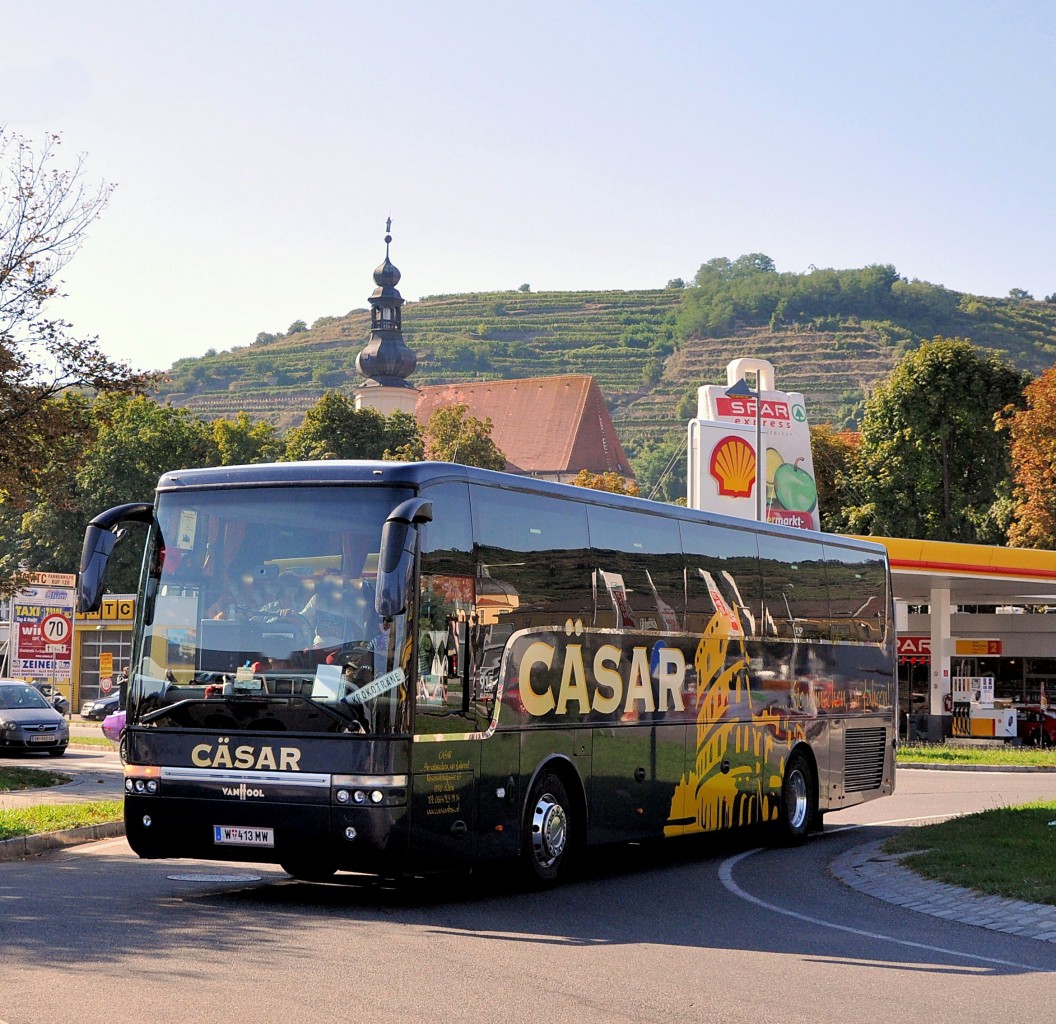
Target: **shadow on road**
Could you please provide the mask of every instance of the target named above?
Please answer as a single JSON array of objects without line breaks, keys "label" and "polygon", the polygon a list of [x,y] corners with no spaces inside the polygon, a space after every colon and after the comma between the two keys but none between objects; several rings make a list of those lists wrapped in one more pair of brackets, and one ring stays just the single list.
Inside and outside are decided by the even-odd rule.
[{"label": "shadow on road", "polygon": [[[249,943],[258,959],[273,953],[288,965],[319,955],[322,949],[353,948],[372,923],[421,930],[437,940],[471,939],[475,951],[507,947],[684,947],[715,951],[742,950],[793,956],[807,962],[861,964],[928,973],[995,975],[1056,969],[1056,949],[1038,942],[1028,961],[1038,967],[982,961],[981,956],[951,952],[933,938],[947,924],[877,902],[826,877],[826,863],[844,849],[892,833],[890,826],[817,837],[802,848],[761,852],[753,858],[748,886],[765,902],[804,906],[820,919],[855,924],[866,915],[893,936],[916,938],[920,947],[850,941],[845,933],[776,915],[732,895],[718,880],[723,860],[754,849],[759,835],[592,850],[578,877],[555,890],[527,891],[513,866],[395,884],[364,876],[339,876],[335,884],[301,884],[272,866],[131,860],[123,842],[87,855],[65,854],[34,863],[0,865],[0,961],[8,966],[42,961],[120,975],[123,961],[149,953],[153,973],[196,952],[211,959],[244,954]],[[260,875],[259,882],[211,882],[208,874]],[[175,874],[191,875],[191,881],[175,881]]]}]

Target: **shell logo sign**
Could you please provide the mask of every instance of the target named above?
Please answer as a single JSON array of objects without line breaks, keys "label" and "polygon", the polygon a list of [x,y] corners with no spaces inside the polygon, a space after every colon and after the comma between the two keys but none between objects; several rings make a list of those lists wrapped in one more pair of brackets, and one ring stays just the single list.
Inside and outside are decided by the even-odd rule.
[{"label": "shell logo sign", "polygon": [[816,530],[820,521],[804,395],[774,390],[774,367],[765,360],[744,357],[727,365],[727,386],[707,385],[698,389],[698,416],[690,421],[688,443],[688,507],[754,520],[760,516],[760,492],[765,485],[765,519],[771,523]]},{"label": "shell logo sign", "polygon": [[734,497],[751,497],[756,481],[756,458],[754,450],[744,439],[734,435],[729,435],[717,443],[712,451],[709,468],[710,474],[718,482],[718,493],[723,496]]}]

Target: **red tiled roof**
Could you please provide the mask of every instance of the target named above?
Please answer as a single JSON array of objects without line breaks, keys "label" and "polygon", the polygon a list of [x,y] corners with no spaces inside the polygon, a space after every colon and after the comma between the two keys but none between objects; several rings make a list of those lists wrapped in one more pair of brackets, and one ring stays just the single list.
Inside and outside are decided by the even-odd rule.
[{"label": "red tiled roof", "polygon": [[590,374],[492,381],[421,387],[417,401],[416,418],[423,425],[437,409],[458,404],[466,404],[469,414],[479,419],[492,418],[492,440],[506,454],[508,471],[530,474],[574,474],[585,468],[593,473],[615,472],[628,478],[633,476],[628,459],[617,436],[600,390]]}]

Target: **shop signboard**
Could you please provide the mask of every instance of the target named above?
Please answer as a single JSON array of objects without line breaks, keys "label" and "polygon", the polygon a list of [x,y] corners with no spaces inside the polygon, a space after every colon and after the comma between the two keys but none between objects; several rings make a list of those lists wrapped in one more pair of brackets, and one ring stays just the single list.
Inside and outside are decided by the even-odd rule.
[{"label": "shop signboard", "polygon": [[[803,394],[775,390],[773,365],[763,359],[737,359],[727,366],[727,386],[706,385],[698,389],[698,416],[690,421],[688,449],[689,507],[749,519],[760,519],[758,489],[765,486],[765,518],[770,522],[806,529],[818,529],[820,522],[808,424]],[[750,388],[746,383],[749,375],[755,383]]]},{"label": "shop signboard", "polygon": [[12,651],[9,668],[12,677],[44,682],[70,682],[73,644],[73,625],[75,605],[74,577],[65,574],[37,574],[30,585],[17,592],[11,602],[12,627],[11,631]]}]

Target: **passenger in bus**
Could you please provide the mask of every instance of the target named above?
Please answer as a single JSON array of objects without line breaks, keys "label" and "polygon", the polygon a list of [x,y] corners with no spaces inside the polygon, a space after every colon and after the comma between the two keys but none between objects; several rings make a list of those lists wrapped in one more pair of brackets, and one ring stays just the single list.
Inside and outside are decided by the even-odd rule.
[{"label": "passenger in bus", "polygon": [[273,584],[268,586],[265,596],[271,598],[259,610],[268,616],[285,617],[301,614],[301,608],[304,604],[301,580],[294,573],[283,573]]},{"label": "passenger in bus", "polygon": [[207,618],[228,620],[248,617],[249,613],[257,608],[260,601],[254,590],[254,579],[250,573],[233,575],[221,595],[206,611]]},{"label": "passenger in bus", "polygon": [[329,570],[319,582],[318,586],[300,612],[310,625],[313,635],[312,644],[318,648],[337,647],[355,640],[362,640],[368,636],[367,625],[372,616],[367,594],[361,580],[347,581],[335,572]]}]

